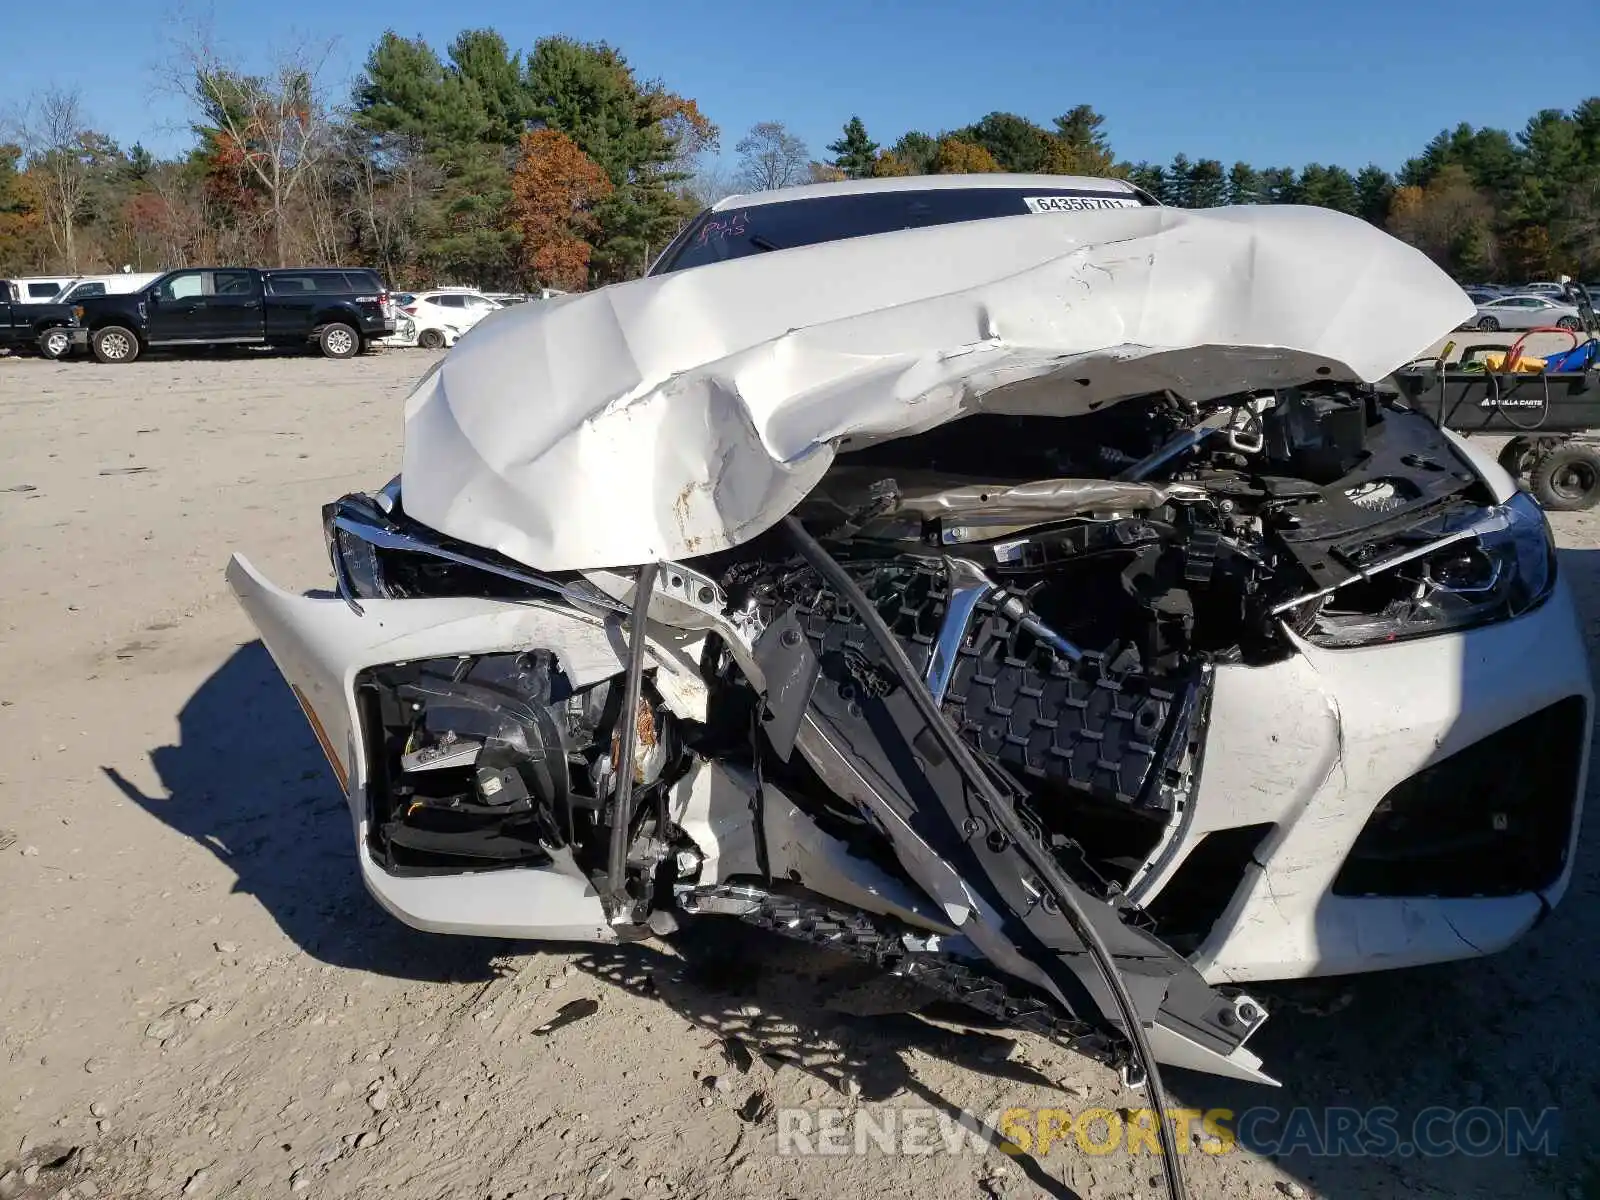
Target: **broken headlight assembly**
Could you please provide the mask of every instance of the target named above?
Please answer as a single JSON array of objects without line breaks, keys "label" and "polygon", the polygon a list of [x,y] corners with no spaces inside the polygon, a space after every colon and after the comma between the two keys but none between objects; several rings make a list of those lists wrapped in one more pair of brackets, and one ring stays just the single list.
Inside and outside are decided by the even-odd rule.
[{"label": "broken headlight assembly", "polygon": [[525,567],[490,551],[456,542],[405,518],[399,509],[398,485],[394,482],[376,496],[355,492],[323,507],[324,533],[338,594],[359,615],[363,600],[464,597],[510,600],[551,600],[558,597],[590,613],[626,611],[625,607],[579,579],[566,576],[558,578]]},{"label": "broken headlight assembly", "polygon": [[1464,629],[1518,617],[1541,604],[1552,591],[1556,576],[1555,549],[1545,515],[1531,496],[1520,492],[1499,506],[1439,516],[1407,532],[1401,547],[1390,546],[1357,569],[1356,578],[1325,593],[1284,607],[1301,610],[1294,626],[1313,645],[1338,648],[1371,645]]}]

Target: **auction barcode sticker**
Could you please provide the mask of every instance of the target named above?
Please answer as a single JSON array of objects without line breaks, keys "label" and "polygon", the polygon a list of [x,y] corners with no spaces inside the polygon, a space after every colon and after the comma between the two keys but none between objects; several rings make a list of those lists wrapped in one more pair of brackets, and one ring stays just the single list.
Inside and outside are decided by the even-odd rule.
[{"label": "auction barcode sticker", "polygon": [[1033,196],[1023,197],[1029,212],[1042,213],[1135,207],[1141,207],[1140,201],[1134,197],[1122,196]]}]

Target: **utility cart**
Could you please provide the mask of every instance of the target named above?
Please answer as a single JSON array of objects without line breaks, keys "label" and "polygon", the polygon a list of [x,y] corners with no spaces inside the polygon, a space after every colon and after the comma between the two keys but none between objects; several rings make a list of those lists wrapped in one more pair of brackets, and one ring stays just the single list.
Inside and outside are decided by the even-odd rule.
[{"label": "utility cart", "polygon": [[[1600,345],[1593,333],[1592,311],[1585,311],[1592,327],[1584,340],[1577,331],[1554,327],[1529,330],[1514,342],[1464,345],[1459,361],[1445,362],[1454,344],[1447,345],[1437,358],[1415,361],[1397,371],[1392,378],[1409,405],[1434,416],[1439,425],[1461,434],[1511,435],[1499,456],[1499,463],[1547,509],[1558,512],[1590,509],[1600,502]],[[1560,334],[1571,339],[1571,350],[1530,361],[1523,353],[1525,338],[1534,333]]]}]

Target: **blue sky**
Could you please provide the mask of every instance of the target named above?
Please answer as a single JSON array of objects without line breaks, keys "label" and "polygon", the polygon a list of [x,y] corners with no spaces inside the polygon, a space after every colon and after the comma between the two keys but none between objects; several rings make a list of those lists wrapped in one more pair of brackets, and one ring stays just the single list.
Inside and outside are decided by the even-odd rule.
[{"label": "blue sky", "polygon": [[[908,128],[954,128],[998,108],[1046,122],[1077,103],[1090,103],[1106,115],[1113,146],[1121,157],[1165,162],[1176,152],[1264,166],[1317,162],[1396,167],[1441,128],[1463,120],[1517,130],[1540,107],[1567,108],[1600,89],[1600,72],[1584,61],[1600,43],[1600,4],[1587,0],[1555,6],[1538,26],[1521,22],[1504,2],[1416,0],[1104,0],[1100,4],[951,0],[810,0],[806,3],[490,0],[459,4],[412,0],[357,4],[310,0],[216,0],[211,8],[222,43],[247,63],[297,35],[337,40],[325,76],[341,100],[372,43],[387,26],[443,47],[462,26],[495,26],[518,48],[549,32],[611,41],[645,74],[694,99],[722,129],[725,152],[756,120],[781,120],[806,139],[818,157],[851,113],[860,113],[875,139],[887,144]],[[80,86],[91,122],[127,145],[137,140],[168,154],[186,146],[185,111],[157,80],[167,49],[164,28],[179,10],[168,0],[74,0],[69,6],[12,3],[5,18],[6,66],[0,78],[0,110],[49,83]]]}]

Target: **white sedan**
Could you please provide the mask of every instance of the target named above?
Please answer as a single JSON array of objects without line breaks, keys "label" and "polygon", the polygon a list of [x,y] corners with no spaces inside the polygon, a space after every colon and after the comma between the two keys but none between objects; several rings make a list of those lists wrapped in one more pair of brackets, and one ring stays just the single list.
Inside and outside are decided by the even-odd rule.
[{"label": "white sedan", "polygon": [[1477,305],[1475,317],[1467,323],[1468,327],[1484,331],[1519,330],[1556,326],[1575,331],[1582,328],[1582,318],[1575,307],[1547,296],[1525,294],[1493,298]]},{"label": "white sedan", "polygon": [[282,591],[235,556],[230,583],[306,712],[348,799],[358,870],[375,899],[404,922],[443,934],[579,941],[628,941],[687,922],[734,922],[843,952],[1005,1021],[1131,1068],[1153,1061],[1269,1083],[1247,1042],[1266,1016],[1249,982],[1415,966],[1501,951],[1543,920],[1571,882],[1594,704],[1582,629],[1543,514],[1491,458],[1377,385],[1473,313],[1459,287],[1423,255],[1356,217],[1304,206],[1167,209],[1120,180],[954,175],[849,181],[725,199],[692,221],[642,279],[500,314],[425,374],[407,400],[401,474],[382,491],[346,496],[323,511],[338,598]]}]

